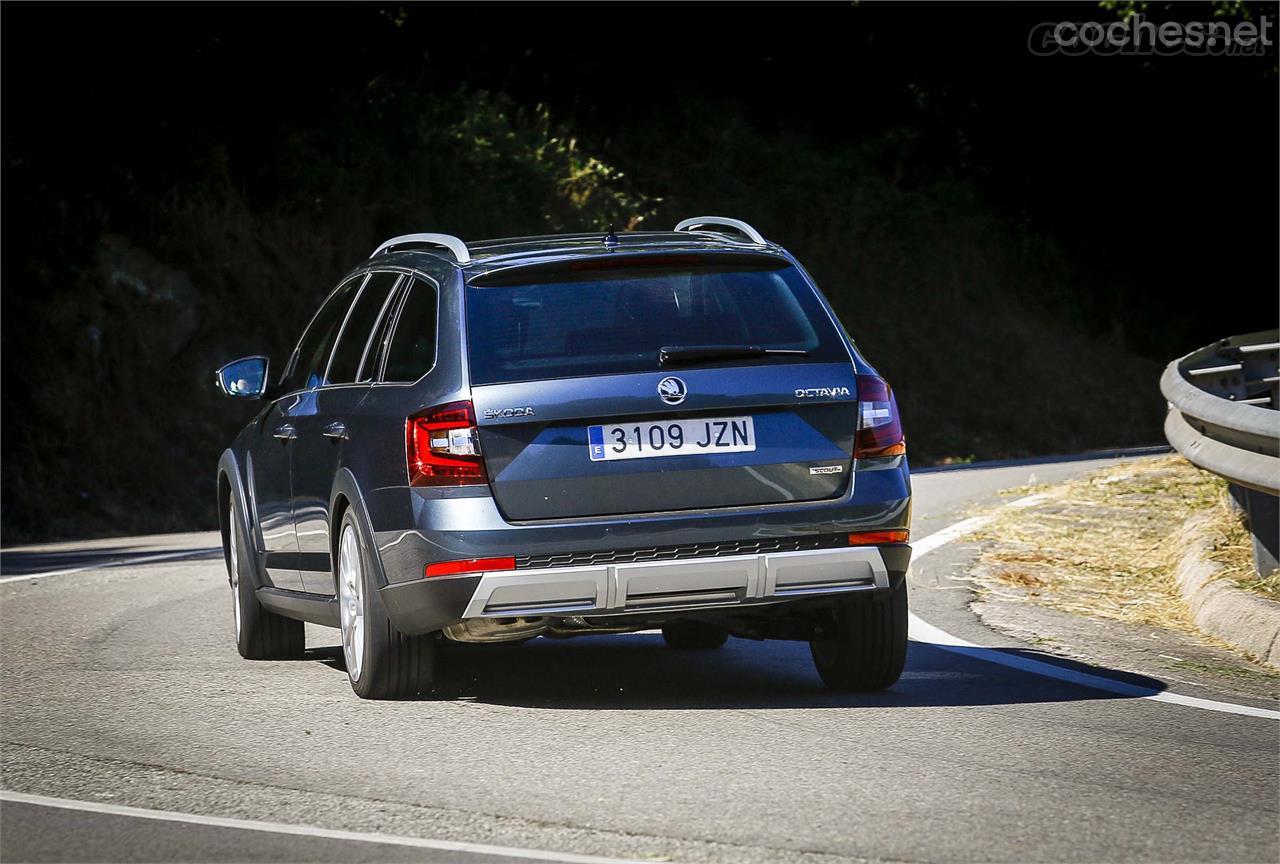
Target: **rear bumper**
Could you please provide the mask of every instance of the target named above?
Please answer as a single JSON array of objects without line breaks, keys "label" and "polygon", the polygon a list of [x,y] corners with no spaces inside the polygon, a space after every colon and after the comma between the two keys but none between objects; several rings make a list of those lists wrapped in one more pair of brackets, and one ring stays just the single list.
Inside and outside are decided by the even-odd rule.
[{"label": "rear bumper", "polygon": [[430,632],[462,619],[549,616],[590,616],[639,615],[771,604],[831,595],[888,590],[907,570],[911,549],[905,543],[803,551],[481,573],[458,577],[440,577],[393,584],[380,589],[384,604],[397,628],[408,634]]},{"label": "rear bumper", "polygon": [[910,479],[905,457],[867,460],[857,466],[846,493],[839,498],[780,504],[521,523],[506,522],[486,488],[471,487],[431,489],[390,487],[367,491],[364,497],[386,583],[420,583],[425,564],[441,561],[513,555],[542,556],[632,549],[652,546],[715,543],[909,528],[910,521]]}]

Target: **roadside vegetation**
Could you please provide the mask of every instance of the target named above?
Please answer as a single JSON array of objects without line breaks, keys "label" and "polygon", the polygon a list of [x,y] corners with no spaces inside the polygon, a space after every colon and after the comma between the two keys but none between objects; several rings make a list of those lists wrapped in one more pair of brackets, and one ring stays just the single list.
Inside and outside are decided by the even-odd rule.
[{"label": "roadside vegetation", "polygon": [[192,141],[186,163],[165,173],[125,164],[102,186],[74,185],[32,157],[12,160],[5,174],[6,200],[23,209],[24,220],[6,223],[4,338],[3,542],[205,528],[215,525],[214,466],[220,451],[256,409],[215,396],[211,370],[237,355],[268,353],[277,372],[320,299],[341,275],[387,236],[431,228],[471,238],[573,230],[666,229],[693,213],[744,217],[797,254],[819,281],[851,334],[896,390],[915,465],[1068,452],[1159,441],[1158,363],[1134,353],[1103,310],[1081,302],[1087,283],[1052,239],[997,212],[928,135],[908,127],[858,134],[837,147],[795,131],[753,127],[730,103],[683,102],[666,115],[594,144],[540,105],[520,105],[502,94],[468,90],[442,95],[381,78],[333,107],[333,118],[280,133],[253,172],[242,170],[233,141]]},{"label": "roadside vegetation", "polygon": [[267,353],[275,375],[320,301],[340,276],[389,236],[430,228],[472,237],[594,228],[611,223],[628,228],[652,211],[649,199],[636,195],[619,171],[589,153],[543,107],[519,107],[501,95],[467,92],[447,96],[388,94],[375,86],[334,110],[352,123],[298,130],[281,141],[267,184],[240,176],[229,147],[215,140],[194,155],[189,177],[136,180],[127,188],[50,194],[47,178],[19,167],[6,174],[6,201],[29,204],[28,223],[46,229],[15,241],[23,227],[6,228],[6,248],[23,250],[5,258],[3,484],[3,541],[171,531],[216,526],[214,472],[218,454],[257,409],[215,395],[212,370],[238,355]]},{"label": "roadside vegetation", "polygon": [[1198,633],[1172,573],[1185,550],[1178,537],[1188,516],[1205,513],[1214,541],[1210,557],[1222,566],[1216,576],[1280,602],[1280,577],[1259,578],[1253,568],[1250,537],[1230,499],[1225,482],[1175,455],[1120,464],[1059,485],[1033,489],[1045,498],[1034,507],[1000,509],[978,535],[985,545],[974,574],[980,589],[1009,598],[1070,612],[1138,624]]}]

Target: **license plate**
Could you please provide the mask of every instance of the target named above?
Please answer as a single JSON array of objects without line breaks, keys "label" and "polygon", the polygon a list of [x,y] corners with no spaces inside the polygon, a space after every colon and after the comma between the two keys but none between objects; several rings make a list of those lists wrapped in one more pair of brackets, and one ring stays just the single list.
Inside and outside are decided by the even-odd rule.
[{"label": "license plate", "polygon": [[590,459],[594,462],[695,454],[713,452],[724,453],[753,451],[757,448],[752,417],[729,417],[687,420],[588,426],[588,444]]}]

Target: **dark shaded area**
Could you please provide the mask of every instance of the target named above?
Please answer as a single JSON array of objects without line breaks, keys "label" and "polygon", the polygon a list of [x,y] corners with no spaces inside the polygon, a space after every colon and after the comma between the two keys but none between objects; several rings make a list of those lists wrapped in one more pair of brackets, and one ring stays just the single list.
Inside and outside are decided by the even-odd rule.
[{"label": "dark shaded area", "polygon": [[[904,676],[888,690],[868,694],[828,690],[813,668],[808,642],[730,639],[722,649],[674,651],[655,633],[553,639],[540,637],[521,643],[483,645],[442,642],[437,655],[437,686],[425,699],[562,710],[682,710],[923,707],[1001,705],[1124,699],[1157,694],[1167,689],[1163,682],[1141,675],[1093,666],[1026,649],[1012,648],[975,649],[978,656],[955,653],[929,643],[911,641]],[[985,661],[983,654],[1042,662],[1071,672],[1102,677],[1134,689],[1134,696],[1122,695]],[[346,672],[341,646],[307,649],[306,659]]]},{"label": "dark shaded area", "polygon": [[[213,526],[215,458],[248,415],[212,393],[211,370],[230,357],[261,351],[283,361],[313,308],[336,279],[388,235],[436,229],[471,237],[629,226],[667,228],[687,214],[718,213],[746,218],[804,259],[869,357],[896,386],[915,463],[1012,457],[1158,442],[1163,407],[1155,381],[1162,362],[1214,338],[1275,324],[1277,275],[1277,57],[1034,57],[1026,49],[1030,27],[1043,20],[1108,20],[1114,13],[1086,6],[889,6],[541,7],[5,7],[3,25],[3,536],[4,540]],[[1151,9],[1152,17],[1212,18],[1209,3]],[[1248,4],[1250,15],[1276,15],[1275,5]]]},{"label": "dark shaded area", "polygon": [[150,546],[144,547],[123,544],[100,548],[68,550],[37,550],[7,551],[0,555],[0,576],[19,578],[23,576],[76,568],[91,569],[148,563],[155,561],[198,560],[219,560],[223,558],[223,550],[219,548],[192,551]]}]

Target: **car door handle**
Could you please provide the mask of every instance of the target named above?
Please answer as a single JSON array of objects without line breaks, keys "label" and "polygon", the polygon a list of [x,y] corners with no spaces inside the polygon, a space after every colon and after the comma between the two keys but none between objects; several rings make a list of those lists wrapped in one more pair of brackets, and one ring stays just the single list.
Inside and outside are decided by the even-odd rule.
[{"label": "car door handle", "polygon": [[273,437],[284,441],[293,440],[298,436],[295,427],[290,424],[284,424],[277,428],[273,433]]},{"label": "car door handle", "polygon": [[324,427],[323,434],[332,439],[347,439],[349,436],[347,427],[339,421],[335,421]]}]

